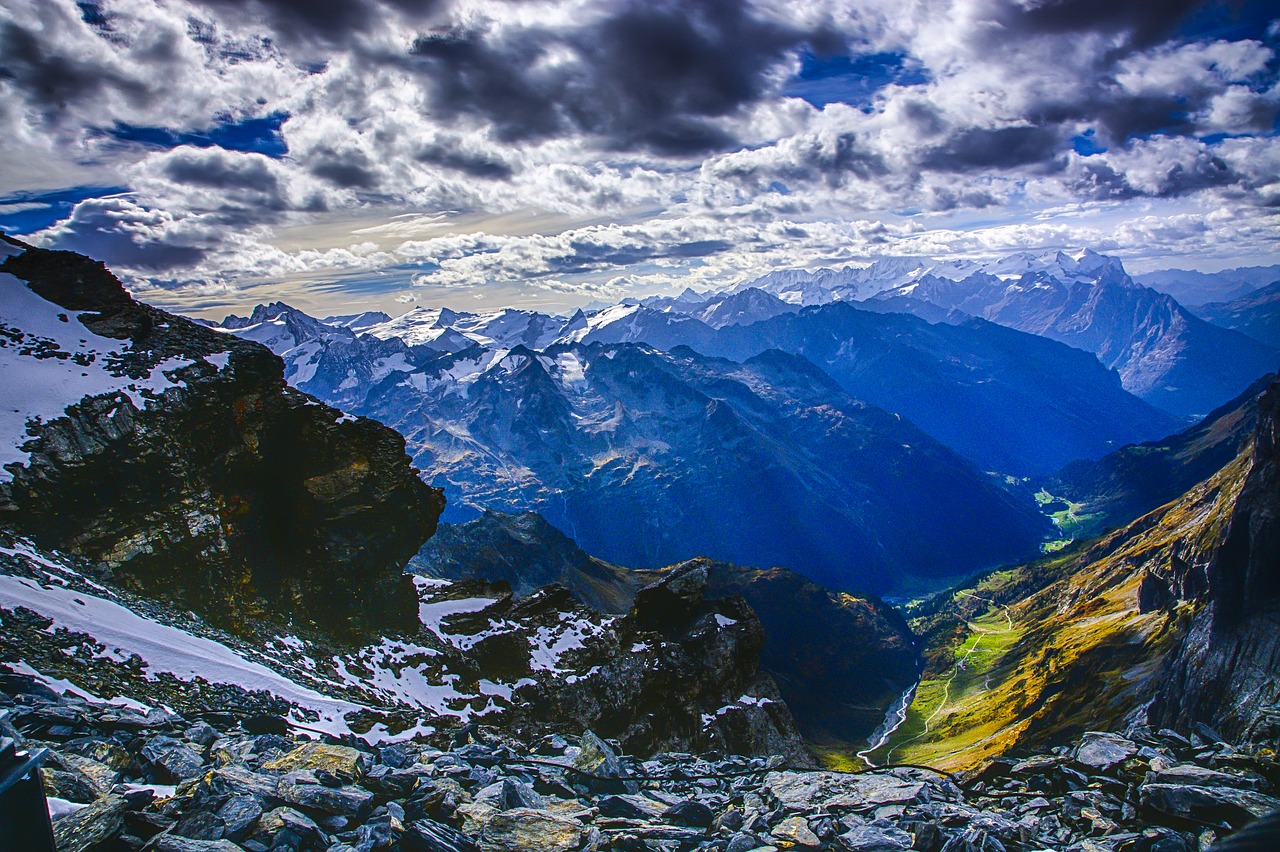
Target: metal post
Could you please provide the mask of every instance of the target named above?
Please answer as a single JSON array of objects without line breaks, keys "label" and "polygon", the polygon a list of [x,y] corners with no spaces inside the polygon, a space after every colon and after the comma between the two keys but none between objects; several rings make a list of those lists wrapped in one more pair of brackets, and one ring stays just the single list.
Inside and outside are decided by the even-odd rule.
[{"label": "metal post", "polygon": [[36,852],[56,852],[48,808],[38,767],[47,755],[47,750],[41,749],[34,752],[20,751],[12,738],[0,737],[0,849]]}]

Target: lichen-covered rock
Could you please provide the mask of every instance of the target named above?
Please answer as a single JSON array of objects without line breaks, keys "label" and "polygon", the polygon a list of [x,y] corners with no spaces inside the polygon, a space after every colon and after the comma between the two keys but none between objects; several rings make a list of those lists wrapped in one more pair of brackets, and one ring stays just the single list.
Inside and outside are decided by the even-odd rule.
[{"label": "lichen-covered rock", "polygon": [[266,762],[261,766],[265,770],[288,772],[301,769],[312,770],[322,770],[353,779],[363,775],[360,752],[352,748],[315,742],[308,742],[280,757]]},{"label": "lichen-covered rock", "polygon": [[583,826],[574,820],[564,818],[547,811],[521,808],[495,814],[485,825],[481,837],[480,849],[484,852],[568,852],[577,848],[584,834]]},{"label": "lichen-covered rock", "polygon": [[161,770],[170,779],[180,781],[195,777],[201,773],[203,760],[200,755],[180,741],[169,737],[156,737],[148,742],[141,752],[142,757]]},{"label": "lichen-covered rock", "polygon": [[56,847],[60,852],[91,852],[105,845],[122,833],[127,805],[125,797],[112,795],[103,797],[87,807],[78,810],[56,821],[53,827]]}]

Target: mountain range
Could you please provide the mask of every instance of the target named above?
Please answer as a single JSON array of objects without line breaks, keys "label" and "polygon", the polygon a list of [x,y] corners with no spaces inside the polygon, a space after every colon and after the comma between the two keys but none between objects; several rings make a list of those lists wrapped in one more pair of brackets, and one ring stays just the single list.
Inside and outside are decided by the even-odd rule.
[{"label": "mountain range", "polygon": [[[749,564],[803,565],[810,576],[846,586],[888,592],[889,565],[932,565],[928,573],[909,566],[903,573],[921,579],[965,572],[1033,548],[1046,529],[1028,502],[1009,496],[938,445],[938,441],[984,472],[1041,476],[1076,458],[1098,457],[1127,443],[1173,432],[1181,422],[1125,392],[1118,378],[1085,352],[979,320],[932,324],[912,316],[866,312],[842,301],[783,313],[764,297],[766,319],[714,327],[696,318],[635,303],[561,321],[514,311],[465,316],[442,310],[418,311],[356,331],[336,321],[319,321],[278,303],[223,322],[222,329],[265,343],[285,359],[288,381],[332,404],[400,429],[426,478],[455,495],[449,518],[459,520],[484,509],[537,510],[600,557],[632,567],[654,567],[701,554]],[[972,518],[976,512],[1011,533],[1000,551],[974,540],[958,552],[941,543],[961,541],[943,518]],[[602,345],[598,337],[667,339],[690,340],[665,352],[634,341]],[[753,522],[745,536],[741,519],[775,517],[786,506],[786,531]],[[845,456],[830,448],[856,431],[864,451]],[[743,297],[759,308],[761,291],[747,289],[715,302],[717,308]],[[606,521],[620,510],[638,520],[626,533]],[[931,553],[901,543],[939,542]],[[717,510],[701,516],[687,507],[714,504]],[[687,499],[694,492],[717,496],[710,502]],[[835,418],[822,429],[796,425]]]}]

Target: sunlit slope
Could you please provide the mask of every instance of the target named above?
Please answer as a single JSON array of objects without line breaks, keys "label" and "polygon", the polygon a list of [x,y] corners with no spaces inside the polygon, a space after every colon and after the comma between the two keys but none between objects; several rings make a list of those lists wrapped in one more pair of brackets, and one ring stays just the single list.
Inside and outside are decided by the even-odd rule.
[{"label": "sunlit slope", "polygon": [[928,664],[905,723],[874,756],[878,761],[918,762],[950,769],[966,769],[1021,745],[1048,741],[1070,732],[1116,725],[1151,697],[1162,658],[1177,642],[1201,603],[1193,602],[1198,589],[1179,589],[1178,601],[1160,608],[1152,599],[1151,588],[1195,581],[1223,541],[1227,525],[1253,459],[1249,446],[1234,461],[1181,497],[1105,537],[1030,564],[988,575],[968,587],[922,607],[911,624],[923,640]]}]

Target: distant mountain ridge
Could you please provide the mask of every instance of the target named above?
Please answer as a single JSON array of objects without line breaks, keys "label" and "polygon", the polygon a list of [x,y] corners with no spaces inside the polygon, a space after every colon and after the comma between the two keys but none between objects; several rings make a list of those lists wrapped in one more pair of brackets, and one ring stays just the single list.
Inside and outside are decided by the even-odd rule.
[{"label": "distant mountain ridge", "polygon": [[1240,332],[1271,347],[1280,348],[1280,273],[1276,281],[1231,301],[1210,303],[1197,306],[1192,311],[1198,316],[1213,324]]},{"label": "distant mountain ridge", "polygon": [[[851,301],[877,313],[912,313],[930,322],[962,323],[970,315],[1094,353],[1104,366],[1116,369],[1126,390],[1177,416],[1201,416],[1237,395],[1256,378],[1280,366],[1280,353],[1270,344],[1204,321],[1171,297],[1136,282],[1118,259],[1087,250],[1077,252],[1017,253],[993,259],[938,261],[921,257],[883,257],[868,265],[810,270],[780,269],[720,293],[686,290],[678,295],[635,299],[566,317],[511,309],[481,314],[419,307],[387,321],[358,320],[359,332],[442,351],[459,352],[473,344],[488,348],[524,347],[539,351],[557,343],[646,343],[664,351],[684,344],[704,353],[716,351],[717,332],[731,327],[746,327],[809,307]],[[1236,281],[1232,294],[1266,276],[1268,268],[1222,272],[1216,280]]]},{"label": "distant mountain ridge", "polygon": [[1029,272],[1014,280],[987,273],[976,273],[959,281],[928,275],[913,283],[886,291],[876,298],[903,297],[907,311],[913,300],[959,311],[1093,352],[1104,365],[1116,369],[1128,390],[1151,403],[1179,415],[1203,414],[1240,392],[1256,378],[1280,365],[1280,353],[1249,338],[1199,319],[1168,296],[1134,284],[1118,265],[1103,267],[1097,280],[1060,278],[1043,271]]},{"label": "distant mountain ridge", "polygon": [[1191,308],[1212,302],[1232,301],[1280,279],[1280,264],[1270,266],[1246,267],[1228,269],[1213,273],[1206,273],[1193,270],[1169,269],[1154,271],[1133,276],[1136,282],[1174,297],[1180,303]]},{"label": "distant mountain ridge", "polygon": [[[958,457],[897,416],[854,400],[812,364],[799,357],[769,351],[741,363],[704,357],[684,347],[665,353],[637,344],[572,344],[543,350],[470,350],[440,357],[417,372],[389,376],[343,404],[401,430],[426,476],[456,496],[456,506],[540,512],[594,554],[627,567],[656,567],[701,554],[733,562],[789,565],[835,587],[890,590],[918,565],[918,579],[960,573],[1035,546],[1045,531],[1041,518]],[[999,540],[968,533],[982,526],[1004,530]]]}]

